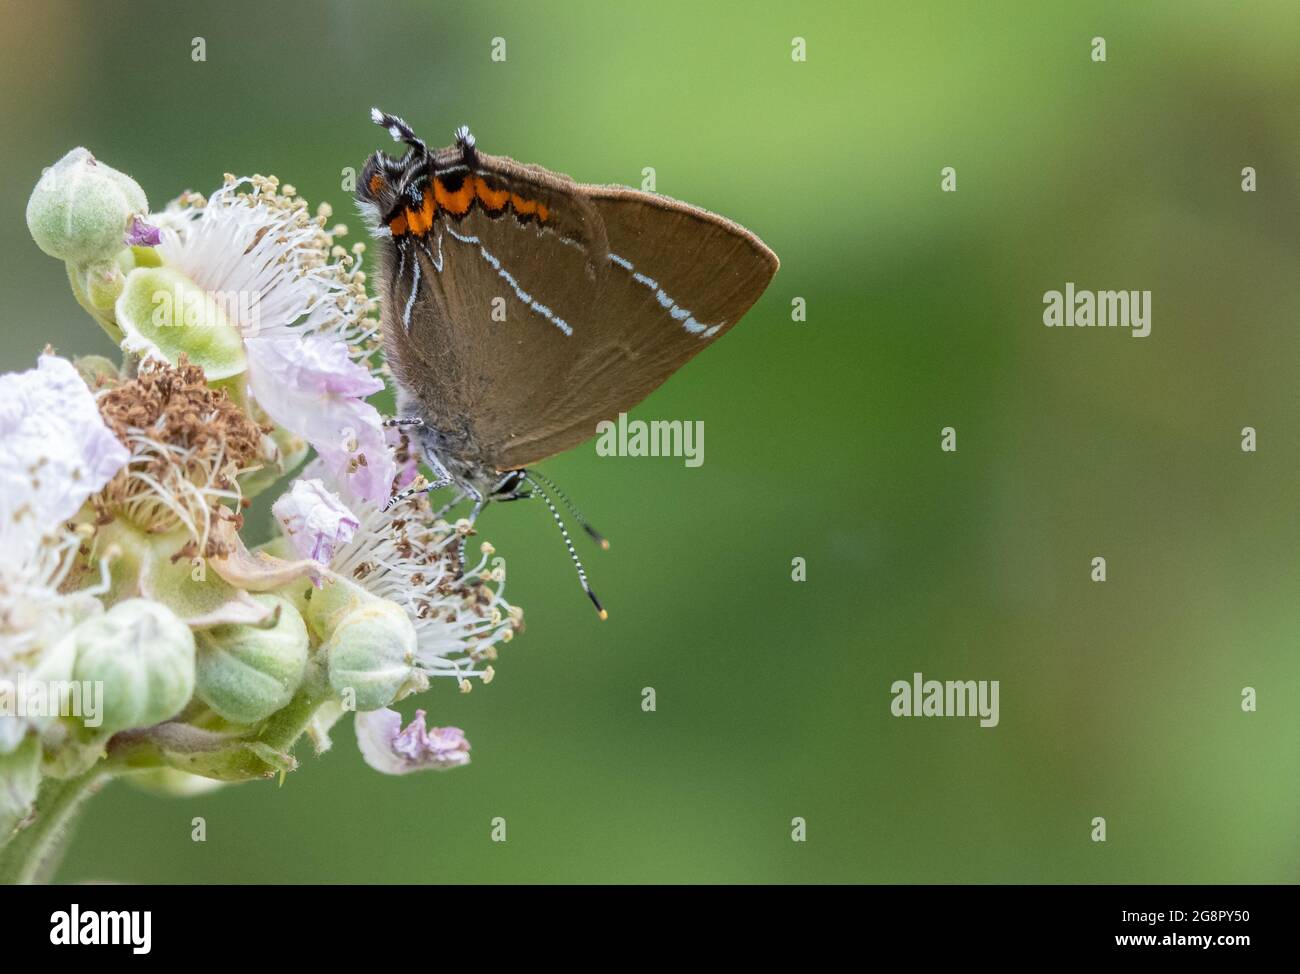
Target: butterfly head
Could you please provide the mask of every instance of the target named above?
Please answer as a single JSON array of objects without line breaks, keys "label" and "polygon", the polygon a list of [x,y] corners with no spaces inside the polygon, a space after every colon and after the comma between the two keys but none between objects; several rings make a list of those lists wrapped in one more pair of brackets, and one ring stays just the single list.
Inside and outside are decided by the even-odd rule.
[{"label": "butterfly head", "polygon": [[432,158],[426,145],[402,119],[375,108],[372,112],[372,120],[386,128],[395,141],[402,142],[408,146],[406,153],[397,159],[380,150],[371,154],[364,167],[356,191],[357,203],[375,225],[386,225],[405,209],[413,205],[417,210],[421,204],[423,188],[427,184],[432,166]]},{"label": "butterfly head", "polygon": [[358,204],[374,223],[387,225],[406,210],[420,211],[424,203],[424,197],[433,178],[442,168],[450,164],[472,171],[478,164],[476,141],[468,127],[462,125],[455,131],[455,144],[434,154],[403,119],[374,107],[371,111],[372,121],[385,128],[395,141],[407,145],[407,152],[399,158],[393,158],[381,150],[373,153],[366,162],[356,193]]}]

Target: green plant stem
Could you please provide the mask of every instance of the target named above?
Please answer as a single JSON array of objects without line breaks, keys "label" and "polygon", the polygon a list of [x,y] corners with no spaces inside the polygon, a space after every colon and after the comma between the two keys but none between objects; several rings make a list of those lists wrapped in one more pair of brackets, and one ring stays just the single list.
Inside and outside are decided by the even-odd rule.
[{"label": "green plant stem", "polygon": [[80,776],[65,780],[48,778],[41,785],[33,811],[26,824],[0,850],[0,884],[27,884],[47,881],[58,867],[69,833],[71,822],[85,799],[98,790],[109,776],[102,767],[96,766]]},{"label": "green plant stem", "polygon": [[108,758],[77,777],[67,779],[47,778],[42,783],[32,812],[18,832],[0,848],[0,884],[28,884],[48,881],[58,866],[70,832],[71,822],[85,799],[96,792],[111,777],[132,771],[168,766],[224,780],[246,780],[269,777],[292,768],[291,750],[328,694],[322,671],[313,671],[293,701],[268,721],[256,738],[232,738],[227,741],[204,739],[187,750],[175,751],[168,744],[186,743],[177,737],[158,736],[161,728],[169,727],[202,733],[185,725],[169,725],[117,735],[109,745]]}]

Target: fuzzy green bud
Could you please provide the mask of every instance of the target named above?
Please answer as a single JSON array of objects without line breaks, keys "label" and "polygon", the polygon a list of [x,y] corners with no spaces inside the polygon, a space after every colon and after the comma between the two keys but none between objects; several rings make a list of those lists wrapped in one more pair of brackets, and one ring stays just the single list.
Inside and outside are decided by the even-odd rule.
[{"label": "fuzzy green bud", "polygon": [[300,614],[287,600],[272,594],[254,595],[255,600],[275,612],[271,626],[222,625],[197,632],[196,694],[221,717],[239,725],[261,722],[288,704],[301,684],[308,659],[308,633]]},{"label": "fuzzy green bud", "polygon": [[[379,603],[383,600],[352,581],[337,575],[329,575],[320,589],[304,586],[304,594],[301,607],[306,623],[318,636],[322,643],[328,640],[335,629],[346,617],[362,607]],[[297,557],[289,551],[277,554],[282,557]],[[285,546],[289,547],[289,542],[281,536]]]},{"label": "fuzzy green bud", "polygon": [[51,256],[76,265],[110,258],[125,246],[125,237],[131,217],[147,215],[148,205],[143,189],[128,176],[98,161],[85,148],[75,148],[43,172],[28,202],[26,215],[29,231],[40,249]]},{"label": "fuzzy green bud", "polygon": [[354,704],[357,711],[379,710],[390,705],[417,674],[414,664],[417,637],[413,624],[403,609],[392,602],[376,599],[353,610],[341,619],[322,648],[328,655],[328,674],[331,687],[348,704]]},{"label": "fuzzy green bud", "polygon": [[177,714],[191,698],[195,682],[195,643],[190,628],[165,606],[145,599],[128,599],[78,626],[73,632],[77,656],[74,668],[74,680],[103,683],[103,710],[101,730],[108,732],[153,725]]}]

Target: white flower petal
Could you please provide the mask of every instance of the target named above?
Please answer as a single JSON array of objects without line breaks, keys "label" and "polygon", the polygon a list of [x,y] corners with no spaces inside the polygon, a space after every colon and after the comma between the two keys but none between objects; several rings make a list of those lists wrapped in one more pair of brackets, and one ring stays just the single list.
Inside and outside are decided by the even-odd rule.
[{"label": "white flower petal", "polygon": [[317,451],[335,481],[352,495],[381,505],[388,499],[397,470],[380,413],[362,398],[383,387],[361,366],[347,359],[346,350],[321,336],[308,336],[302,339],[261,337],[247,340],[250,388],[258,403],[274,421],[309,442]]},{"label": "white flower petal", "polygon": [[359,525],[357,518],[319,479],[299,479],[294,482],[289,492],[281,496],[273,505],[273,514],[282,525],[292,545],[300,555],[327,566],[336,547],[350,541]]},{"label": "white flower petal", "polygon": [[0,376],[0,453],[6,460],[0,467],[0,563],[19,564],[31,557],[42,538],[61,529],[62,523],[73,516],[89,496],[98,491],[129,461],[129,451],[104,424],[90,390],[70,362],[54,355],[43,355],[34,370]]}]

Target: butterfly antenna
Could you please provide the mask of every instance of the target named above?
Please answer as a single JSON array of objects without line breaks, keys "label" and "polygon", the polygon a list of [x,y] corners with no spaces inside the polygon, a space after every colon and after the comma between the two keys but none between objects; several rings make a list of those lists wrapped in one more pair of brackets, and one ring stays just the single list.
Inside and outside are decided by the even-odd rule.
[{"label": "butterfly antenna", "polygon": [[548,486],[561,501],[588,535],[604,550],[609,550],[609,541],[589,523],[585,517],[577,508],[560,487],[547,477],[539,472],[529,470],[529,476],[539,479]]},{"label": "butterfly antenna", "polygon": [[384,112],[377,108],[371,108],[371,118],[373,122],[387,129],[394,141],[407,143],[423,156],[428,156],[428,150],[424,141],[418,138],[411,127],[402,119],[394,115]]},{"label": "butterfly antenna", "polygon": [[608,614],[598,598],[589,585],[584,567],[573,545],[566,527],[555,505],[540,484],[530,474],[525,476],[525,480],[530,483],[549,509],[560,531],[569,554],[576,568],[582,588],[594,605],[601,619],[606,619]]}]

